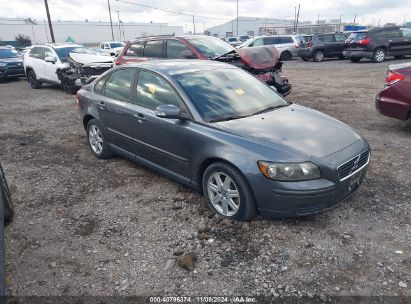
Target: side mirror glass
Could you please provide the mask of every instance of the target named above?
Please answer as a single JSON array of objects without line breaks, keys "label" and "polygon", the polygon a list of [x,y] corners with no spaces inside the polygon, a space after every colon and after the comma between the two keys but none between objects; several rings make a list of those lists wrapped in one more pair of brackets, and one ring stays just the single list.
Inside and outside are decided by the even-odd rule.
[{"label": "side mirror glass", "polygon": [[55,58],[51,56],[47,56],[46,58],[45,56],[45,61],[48,62],[53,63],[53,64],[57,61],[56,58]]},{"label": "side mirror glass", "polygon": [[169,118],[178,119],[182,118],[181,111],[177,106],[169,104],[164,104],[166,105],[161,105],[156,108],[156,116],[162,118]]},{"label": "side mirror glass", "polygon": [[190,50],[186,50],[182,52],[181,53],[181,57],[185,59],[197,59],[197,56]]}]

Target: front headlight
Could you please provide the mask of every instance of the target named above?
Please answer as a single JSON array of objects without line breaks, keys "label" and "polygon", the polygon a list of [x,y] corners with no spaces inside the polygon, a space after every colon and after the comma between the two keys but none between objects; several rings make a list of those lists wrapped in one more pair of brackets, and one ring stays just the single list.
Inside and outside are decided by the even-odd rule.
[{"label": "front headlight", "polygon": [[301,181],[306,180],[319,179],[321,176],[319,168],[314,164],[310,162],[296,163],[277,163],[265,161],[258,161],[258,166],[263,175],[268,178],[273,180],[284,181]]}]

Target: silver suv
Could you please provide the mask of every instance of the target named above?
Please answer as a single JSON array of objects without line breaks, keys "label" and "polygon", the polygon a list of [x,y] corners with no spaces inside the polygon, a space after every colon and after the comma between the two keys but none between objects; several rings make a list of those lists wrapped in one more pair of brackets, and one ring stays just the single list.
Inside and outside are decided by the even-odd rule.
[{"label": "silver suv", "polygon": [[274,45],[280,54],[280,60],[284,61],[292,59],[293,57],[297,57],[298,55],[297,49],[299,45],[299,41],[295,35],[277,35],[273,36],[257,36],[250,39],[245,42],[239,46],[239,48],[248,47],[267,45]]}]

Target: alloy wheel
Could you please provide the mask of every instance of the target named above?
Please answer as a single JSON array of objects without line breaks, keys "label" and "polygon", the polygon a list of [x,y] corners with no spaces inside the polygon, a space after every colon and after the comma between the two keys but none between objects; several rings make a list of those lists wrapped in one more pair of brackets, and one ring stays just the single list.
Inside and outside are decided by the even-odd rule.
[{"label": "alloy wheel", "polygon": [[209,198],[214,208],[221,214],[225,216],[233,216],[239,211],[240,205],[240,194],[236,184],[235,183],[232,178],[225,173],[221,172],[214,172],[209,178],[207,182],[207,190]]},{"label": "alloy wheel", "polygon": [[101,132],[97,126],[93,124],[93,125],[90,126],[89,131],[89,142],[92,149],[96,154],[101,154],[103,150],[103,138]]},{"label": "alloy wheel", "polygon": [[378,50],[375,55],[375,57],[378,62],[382,62],[384,60],[385,56],[385,54],[383,50]]},{"label": "alloy wheel", "polygon": [[316,53],[315,56],[316,61],[319,62],[323,60],[324,58],[324,54],[320,51]]}]

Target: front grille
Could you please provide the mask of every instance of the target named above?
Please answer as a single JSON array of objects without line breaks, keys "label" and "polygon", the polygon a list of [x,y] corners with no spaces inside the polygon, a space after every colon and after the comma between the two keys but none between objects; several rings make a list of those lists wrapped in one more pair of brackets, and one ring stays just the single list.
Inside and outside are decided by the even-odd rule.
[{"label": "front grille", "polygon": [[369,150],[367,150],[358,155],[350,160],[343,164],[338,167],[338,176],[340,180],[341,180],[348,176],[355,171],[363,166],[368,162],[369,156]]}]

